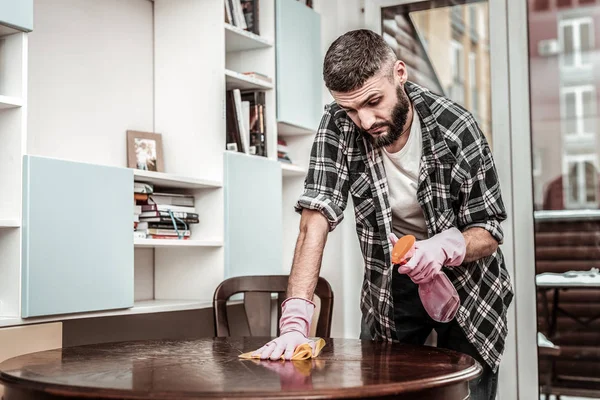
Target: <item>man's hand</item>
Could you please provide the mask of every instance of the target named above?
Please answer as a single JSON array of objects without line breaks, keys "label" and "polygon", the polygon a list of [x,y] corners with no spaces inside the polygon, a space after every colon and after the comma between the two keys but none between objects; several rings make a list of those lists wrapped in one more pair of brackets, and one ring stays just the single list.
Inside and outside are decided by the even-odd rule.
[{"label": "man's hand", "polygon": [[286,299],[282,304],[282,315],[280,321],[280,336],[269,342],[252,354],[252,356],[260,355],[261,359],[279,360],[283,353],[285,360],[290,360],[296,348],[301,344],[309,343],[314,353],[314,347],[315,343],[308,338],[311,322],[315,307],[314,303],[306,299],[296,297]]},{"label": "man's hand", "polygon": [[285,360],[290,360],[296,348],[301,345],[307,343],[311,346],[313,353],[315,349],[315,342],[309,339],[301,333],[296,331],[290,331],[269,342],[255,352],[252,356],[259,355],[262,360],[269,359],[278,361],[283,353]]},{"label": "man's hand", "polygon": [[399,272],[406,274],[417,284],[429,282],[435,276],[440,273],[442,266],[458,266],[462,264],[466,254],[466,244],[463,234],[456,228],[451,228],[428,239],[415,242],[414,253],[408,262],[404,265],[399,267]]}]

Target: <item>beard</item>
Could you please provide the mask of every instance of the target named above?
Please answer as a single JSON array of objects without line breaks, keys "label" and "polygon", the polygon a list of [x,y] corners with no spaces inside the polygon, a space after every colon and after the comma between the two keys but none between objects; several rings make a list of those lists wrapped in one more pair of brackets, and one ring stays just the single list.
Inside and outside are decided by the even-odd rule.
[{"label": "beard", "polygon": [[389,146],[402,136],[403,128],[407,120],[410,105],[410,101],[402,86],[397,86],[397,102],[392,111],[391,116],[391,121],[378,123],[374,124],[371,128],[372,130],[384,127],[388,127],[388,131],[374,136],[363,129],[363,133],[371,143],[375,149]]}]

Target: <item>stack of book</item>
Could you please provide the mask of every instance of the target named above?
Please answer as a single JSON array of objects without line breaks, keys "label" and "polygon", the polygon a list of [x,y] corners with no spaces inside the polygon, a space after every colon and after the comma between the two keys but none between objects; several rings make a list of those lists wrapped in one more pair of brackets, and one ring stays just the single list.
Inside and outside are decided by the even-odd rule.
[{"label": "stack of book", "polygon": [[[191,235],[190,225],[199,223],[198,213],[196,213],[194,196],[185,194],[158,192],[154,191],[152,185],[136,182],[134,192],[136,212],[139,209],[138,221],[134,223],[134,237],[138,238],[161,239],[189,239]],[[134,222],[136,217],[134,214]]]}]

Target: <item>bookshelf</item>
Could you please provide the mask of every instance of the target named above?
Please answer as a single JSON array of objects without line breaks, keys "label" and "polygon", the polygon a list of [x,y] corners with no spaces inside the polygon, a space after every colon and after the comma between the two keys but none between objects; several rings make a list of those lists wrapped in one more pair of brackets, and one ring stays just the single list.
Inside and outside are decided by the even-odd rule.
[{"label": "bookshelf", "polygon": [[[228,89],[265,91],[267,158],[243,155],[249,166],[245,173],[267,161],[269,174],[261,183],[279,204],[266,212],[276,212],[278,216],[267,221],[277,225],[281,244],[273,253],[278,260],[272,263],[273,273],[286,273],[291,263],[291,252],[297,236],[299,217],[292,208],[301,192],[316,124],[281,118],[278,97],[287,81],[278,80],[278,50],[276,30],[290,22],[275,20],[280,0],[260,0],[260,36],[223,22],[223,2],[219,0],[173,0],[135,1],[113,3],[66,0],[58,4],[36,2],[36,29],[28,34],[12,30],[0,30],[0,145],[0,285],[0,326],[76,318],[196,309],[210,306],[214,289],[225,278],[227,180],[225,176],[225,94]],[[81,173],[84,164],[121,168],[131,174],[130,180],[149,183],[163,191],[193,195],[200,222],[191,226],[191,238],[187,240],[127,238],[133,249],[133,261],[120,266],[127,271],[135,289],[130,308],[98,310],[21,319],[21,243],[28,238],[21,224],[22,207],[22,158],[25,154],[71,161],[74,176],[84,180],[92,178]],[[132,170],[126,167],[127,154],[125,136],[127,129],[162,133],[165,172]],[[294,164],[287,165],[277,162],[277,136],[287,137]],[[247,226],[239,222],[240,236],[259,238],[268,224]],[[115,187],[112,183],[97,181],[98,202],[108,196]],[[299,105],[314,102],[322,110],[321,97],[307,101],[286,102],[288,112]],[[81,217],[64,212],[64,217],[72,227],[81,227]],[[98,238],[86,244],[96,249],[108,248],[106,239]],[[271,77],[272,83],[249,77],[243,72],[255,72]],[[51,227],[47,233],[50,237],[57,232]],[[81,9],[90,17],[81,19]],[[294,86],[283,92],[293,94]],[[82,40],[81,32],[91,33]],[[53,58],[46,54],[65,55]],[[60,262],[51,268],[61,269]],[[116,61],[106,64],[107,57]],[[302,10],[309,14],[316,10]]]}]

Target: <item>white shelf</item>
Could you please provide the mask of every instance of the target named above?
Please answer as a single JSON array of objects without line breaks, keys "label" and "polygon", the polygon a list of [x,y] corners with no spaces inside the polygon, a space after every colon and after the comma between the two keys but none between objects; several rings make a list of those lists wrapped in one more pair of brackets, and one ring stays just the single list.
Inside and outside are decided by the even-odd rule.
[{"label": "white shelf", "polygon": [[296,165],[290,164],[284,162],[280,162],[282,170],[282,173],[283,177],[301,176],[305,176],[307,172],[307,170],[306,169]]},{"label": "white shelf", "polygon": [[295,136],[303,136],[314,135],[316,132],[316,130],[284,122],[278,121],[277,126],[277,130],[278,136],[284,137]]},{"label": "white shelf", "polygon": [[226,89],[229,90],[233,89],[248,90],[268,90],[273,88],[272,83],[266,82],[259,79],[252,78],[245,75],[241,73],[225,69],[226,83]]},{"label": "white shelf", "polygon": [[169,312],[189,310],[207,309],[212,307],[212,302],[208,301],[188,300],[146,300],[134,302],[134,306],[130,308],[112,310],[56,315],[44,317],[36,317],[23,319],[18,317],[0,317],[0,327],[15,326],[39,323],[76,319],[102,317],[119,316],[163,312]]},{"label": "white shelf", "polygon": [[133,308],[130,309],[130,313],[135,314],[143,313],[164,312],[200,309],[213,307],[211,302],[203,302],[192,300],[146,300],[144,301],[136,301]]},{"label": "white shelf", "polygon": [[20,221],[17,219],[0,219],[0,228],[13,228],[20,227]]},{"label": "white shelf", "polygon": [[225,23],[225,31],[226,37],[225,41],[226,45],[226,52],[231,52],[251,50],[272,47],[273,45],[273,41],[242,29],[227,23]]},{"label": "white shelf", "polygon": [[4,109],[22,107],[23,103],[21,98],[20,98],[9,96],[0,95],[0,109]]},{"label": "white shelf", "polygon": [[189,239],[185,240],[173,239],[143,239],[136,238],[134,241],[134,246],[137,248],[153,248],[176,247],[219,247],[223,246],[223,242],[218,240],[199,240]]},{"label": "white shelf", "polygon": [[197,189],[218,188],[222,187],[222,183],[217,181],[202,179],[188,177],[165,173],[133,169],[135,181],[148,183],[152,183],[154,186],[166,188]]}]

